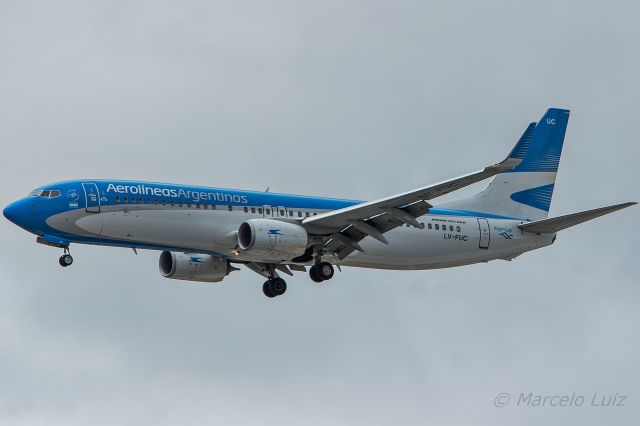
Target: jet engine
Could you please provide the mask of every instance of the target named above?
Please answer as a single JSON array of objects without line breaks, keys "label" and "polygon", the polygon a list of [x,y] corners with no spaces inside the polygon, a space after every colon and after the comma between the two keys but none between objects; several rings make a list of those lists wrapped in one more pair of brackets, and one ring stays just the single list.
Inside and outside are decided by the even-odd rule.
[{"label": "jet engine", "polygon": [[303,254],[307,248],[308,238],[307,232],[302,226],[292,223],[269,219],[251,219],[242,223],[239,228],[237,235],[238,239],[238,246],[241,250],[251,254],[262,256],[266,256],[283,260],[288,260]]},{"label": "jet engine", "polygon": [[223,257],[202,254],[178,253],[167,251],[163,251],[160,256],[159,261],[159,268],[162,275],[167,278],[173,279],[212,283],[221,281],[234,269],[230,267],[228,260]]}]

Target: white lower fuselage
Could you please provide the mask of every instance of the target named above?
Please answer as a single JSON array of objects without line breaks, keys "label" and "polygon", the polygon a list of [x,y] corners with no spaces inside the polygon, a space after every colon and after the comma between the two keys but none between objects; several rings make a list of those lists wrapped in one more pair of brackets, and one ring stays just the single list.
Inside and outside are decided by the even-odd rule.
[{"label": "white lower fuselage", "polygon": [[[62,212],[46,218],[46,222],[50,227],[66,234],[76,236],[72,241],[82,243],[128,247],[177,250],[194,253],[205,253],[225,256],[231,260],[270,263],[293,263],[288,259],[266,258],[237,250],[237,239],[236,234],[241,223],[250,219],[266,217],[297,223],[297,210],[292,218],[286,208],[271,208],[271,215],[265,215],[266,209],[262,209],[262,214],[258,213],[258,206],[252,214],[250,208],[235,207],[230,212],[226,206],[214,210],[183,206],[133,204],[129,205],[103,205],[98,214],[79,209]],[[442,268],[500,259],[509,260],[524,252],[549,245],[555,238],[554,234],[539,235],[522,232],[517,226],[522,220],[485,218],[463,215],[443,215],[430,213],[417,219],[425,225],[424,229],[403,226],[390,231],[385,235],[390,244],[384,244],[370,237],[365,238],[360,244],[365,253],[355,251],[339,263],[344,266],[405,270]],[[312,215],[323,211],[306,210]]]}]

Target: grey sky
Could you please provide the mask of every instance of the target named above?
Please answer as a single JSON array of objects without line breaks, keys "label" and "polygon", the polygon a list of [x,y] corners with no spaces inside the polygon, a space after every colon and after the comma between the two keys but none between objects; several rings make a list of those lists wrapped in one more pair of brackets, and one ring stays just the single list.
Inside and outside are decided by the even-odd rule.
[{"label": "grey sky", "polygon": [[[117,178],[162,181],[366,199],[383,196],[471,171],[503,158],[527,124],[553,105],[572,110],[551,213],[555,215],[639,198],[638,89],[640,27],[638,2],[522,2],[228,1],[33,2],[0,0],[0,136],[2,155],[0,204],[5,205],[44,183],[73,178]],[[75,246],[73,268],[60,269],[56,250],[35,244],[34,238],[2,219],[0,228],[0,424],[24,425],[201,424],[356,424],[630,424],[640,416],[639,307],[636,207],[561,233],[555,245],[514,260],[440,271],[398,272],[347,269],[320,287],[301,274],[290,280],[287,295],[269,302],[261,293],[262,278],[247,270],[232,274],[222,285],[206,286],[166,280],[157,271],[157,253]],[[626,394],[624,408],[494,408],[493,399],[499,392],[551,394]]]}]

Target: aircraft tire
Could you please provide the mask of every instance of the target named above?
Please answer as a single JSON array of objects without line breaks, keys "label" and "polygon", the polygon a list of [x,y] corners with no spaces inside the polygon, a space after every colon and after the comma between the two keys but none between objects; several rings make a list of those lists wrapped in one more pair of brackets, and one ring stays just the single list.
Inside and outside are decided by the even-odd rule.
[{"label": "aircraft tire", "polygon": [[325,280],[323,280],[319,273],[317,265],[312,265],[309,271],[309,275],[312,280],[317,283],[320,283]]},{"label": "aircraft tire", "polygon": [[330,263],[326,262],[322,262],[317,265],[316,264],[317,272],[318,276],[324,281],[329,280],[333,277],[334,273],[334,269],[332,265]]},{"label": "aircraft tire", "polygon": [[66,267],[70,266],[73,262],[73,260],[72,256],[68,254],[63,254],[59,259],[59,263],[62,267]]},{"label": "aircraft tire", "polygon": [[276,295],[272,293],[271,288],[271,281],[269,280],[267,281],[265,281],[263,285],[263,292],[266,297],[270,298],[274,298]]}]

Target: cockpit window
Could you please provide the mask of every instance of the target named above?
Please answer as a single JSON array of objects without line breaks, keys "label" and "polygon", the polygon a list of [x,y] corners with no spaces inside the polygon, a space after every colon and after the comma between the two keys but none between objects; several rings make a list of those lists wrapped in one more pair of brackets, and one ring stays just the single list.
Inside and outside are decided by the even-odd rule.
[{"label": "cockpit window", "polygon": [[52,198],[59,197],[61,193],[60,190],[44,190],[38,189],[40,190],[34,190],[27,196],[30,197]]}]

